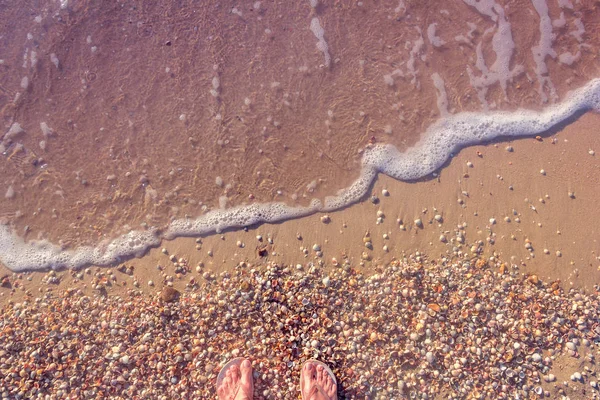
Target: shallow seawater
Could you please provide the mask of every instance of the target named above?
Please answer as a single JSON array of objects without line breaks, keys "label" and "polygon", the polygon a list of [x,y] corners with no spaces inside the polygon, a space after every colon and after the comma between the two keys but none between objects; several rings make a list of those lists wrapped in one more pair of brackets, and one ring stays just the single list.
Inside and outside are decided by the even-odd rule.
[{"label": "shallow seawater", "polygon": [[[350,1],[290,2],[256,1],[150,2],[121,1],[108,4],[49,0],[6,4],[0,11],[0,72],[1,154],[0,159],[0,218],[9,228],[0,232],[0,249],[7,253],[22,245],[7,239],[10,231],[27,241],[47,239],[57,247],[29,250],[49,253],[26,266],[54,266],[60,259],[66,267],[97,260],[107,263],[118,255],[142,253],[147,245],[156,245],[163,235],[206,233],[240,220],[239,214],[189,223],[208,212],[248,204],[279,202],[298,208],[298,215],[320,209],[314,202],[349,186],[359,177],[366,146],[390,144],[403,153],[419,142],[433,125],[473,111],[478,118],[524,108],[539,112],[565,100],[569,91],[583,87],[599,75],[597,59],[600,33],[596,2],[569,0],[427,2],[415,1]],[[251,221],[277,219],[276,212],[294,217],[294,209],[257,209]],[[62,249],[72,249],[90,245],[91,258],[60,256]],[[143,232],[126,238],[124,246],[111,247],[110,240],[133,231]],[[12,259],[0,258],[10,268]]]}]

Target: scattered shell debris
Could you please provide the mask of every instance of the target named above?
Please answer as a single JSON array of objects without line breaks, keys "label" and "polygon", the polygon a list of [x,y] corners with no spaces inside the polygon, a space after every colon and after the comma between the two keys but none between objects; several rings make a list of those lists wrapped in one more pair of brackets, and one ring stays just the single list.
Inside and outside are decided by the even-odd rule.
[{"label": "scattered shell debris", "polygon": [[[578,289],[564,290],[559,281],[545,282],[537,276],[521,274],[517,266],[477,257],[429,262],[423,253],[400,260],[394,260],[374,275],[364,276],[345,259],[327,272],[309,263],[291,268],[270,263],[256,266],[242,261],[230,272],[215,274],[204,270],[202,282],[187,267],[181,276],[190,280],[181,292],[162,282],[152,295],[133,288],[120,295],[88,296],[76,289],[46,293],[43,297],[4,305],[0,322],[0,364],[3,398],[42,398],[49,396],[76,398],[214,398],[214,382],[221,367],[234,357],[248,357],[254,365],[255,398],[299,398],[298,383],[301,364],[312,357],[329,364],[338,379],[340,399],[433,398],[443,392],[445,398],[559,398],[569,392],[597,389],[595,360],[600,344],[600,286],[591,294]],[[576,359],[578,366],[567,386],[557,384],[553,369],[558,356]],[[82,279],[94,279],[82,273]]]}]

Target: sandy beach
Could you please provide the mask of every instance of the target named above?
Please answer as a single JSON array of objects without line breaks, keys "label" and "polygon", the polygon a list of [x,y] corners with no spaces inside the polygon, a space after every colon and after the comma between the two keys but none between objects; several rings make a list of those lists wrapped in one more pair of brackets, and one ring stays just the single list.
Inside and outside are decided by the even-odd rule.
[{"label": "sandy beach", "polygon": [[[2,7],[0,37],[0,260],[0,318],[0,396],[12,399],[214,399],[216,379],[221,367],[238,356],[253,362],[254,399],[298,399],[301,364],[312,358],[325,362],[337,376],[339,399],[599,399],[600,315],[600,148],[600,90],[590,89],[574,100],[567,96],[600,76],[597,1],[504,1],[420,2],[407,0],[342,2],[336,1],[225,3],[217,1],[95,4],[63,0]],[[346,200],[336,211],[323,212],[324,197],[395,164],[398,176],[419,176],[406,182],[379,173],[361,201]],[[273,201],[299,208],[306,217],[231,229],[239,206],[261,215]],[[110,241],[122,234],[132,234],[116,251]],[[212,225],[194,229],[193,223],[217,214]],[[449,155],[452,143],[478,143]],[[364,160],[372,153],[390,156],[369,164]],[[159,241],[140,257],[127,256]],[[171,231],[185,236],[166,241]],[[25,265],[27,272],[10,271]]]},{"label": "sandy beach", "polygon": [[[592,398],[598,393],[591,385],[595,380],[598,335],[593,330],[597,323],[599,267],[595,201],[597,197],[600,162],[594,152],[600,142],[594,132],[600,121],[599,115],[589,114],[554,135],[478,146],[463,150],[433,179],[408,184],[383,177],[376,182],[368,199],[342,211],[196,239],[182,238],[166,242],[141,259],[131,259],[116,268],[87,268],[83,270],[15,275],[5,272],[13,288],[2,287],[0,292],[6,308],[4,325],[10,327],[11,313],[23,307],[34,310],[74,303],[93,313],[93,303],[117,320],[131,314],[138,302],[150,313],[203,309],[209,295],[251,276],[264,274],[277,264],[277,280],[304,283],[311,294],[322,293],[324,276],[330,276],[338,289],[355,290],[350,283],[383,275],[396,291],[409,284],[405,275],[419,267],[435,276],[451,276],[471,290],[481,290],[481,304],[487,304],[487,294],[478,284],[469,268],[479,269],[495,283],[509,278],[515,294],[530,290],[542,293],[560,290],[565,299],[546,305],[550,308],[577,301],[578,292],[589,296],[580,309],[590,326],[580,332],[575,324],[564,338],[579,338],[576,355],[561,339],[551,337],[552,325],[540,326],[544,344],[525,341],[529,357],[536,351],[546,360],[538,370],[539,385],[553,398],[561,393],[573,398]],[[197,354],[208,347],[198,345],[184,371],[198,371],[203,375],[172,387],[169,397],[191,393],[210,399],[217,365],[227,357],[215,350],[223,348],[251,358],[258,371],[256,398],[273,398],[268,386],[273,378],[283,398],[295,398],[293,378],[298,376],[294,368],[284,366],[283,375],[269,378],[269,371],[281,362],[274,350],[289,351],[288,337],[273,327],[251,339],[276,338],[266,353],[255,352],[239,344],[240,337],[228,333],[223,343],[217,334],[210,359],[216,369],[202,372],[202,364]],[[340,375],[342,392],[346,398],[384,398],[385,385],[349,362],[337,362],[334,371]],[[391,394],[427,393],[416,371],[405,366],[401,357],[389,367],[402,366],[402,391],[394,385]],[[407,337],[423,328],[410,324],[407,332],[361,343],[359,352],[380,354],[393,348],[393,337]],[[94,393],[126,393],[151,396],[158,387],[140,376],[136,387],[121,382]],[[469,386],[455,386],[429,375],[426,381],[446,398],[463,398]],[[377,327],[377,333],[404,322],[402,315],[405,306],[397,305],[375,315],[393,315],[393,322]],[[488,393],[481,387],[482,396],[501,398],[502,392],[511,397],[520,390],[513,381],[501,381],[500,388]],[[118,353],[140,354],[135,346],[146,328],[139,328]],[[331,303],[326,318],[336,324],[352,315]],[[172,286],[183,295],[170,306],[161,299],[161,292]],[[332,361],[355,353],[342,346],[330,354],[318,353],[321,358]],[[177,351],[165,344],[166,354],[154,361],[169,366]],[[190,342],[201,339],[202,334],[192,329],[179,338]],[[438,306],[450,306],[459,289],[453,289]],[[536,377],[528,377],[528,393],[533,396]],[[313,350],[303,356],[290,358],[296,368]],[[384,288],[375,286],[364,294],[372,297]],[[227,307],[213,315],[216,322],[225,317]],[[526,325],[528,316],[516,313],[512,316]],[[452,370],[426,364],[443,375]],[[563,317],[574,322],[577,315],[567,310]],[[533,305],[529,295],[521,300],[527,309]],[[463,271],[460,260],[470,260],[472,266]],[[424,354],[410,362],[419,364],[427,361]],[[571,381],[574,373],[587,374],[581,380]],[[344,368],[354,368],[358,376],[347,375]],[[126,315],[121,312],[123,301],[130,305]],[[314,332],[309,342],[325,336]],[[246,314],[239,321],[252,321]],[[157,334],[171,336],[160,328]],[[505,289],[497,294],[511,296]],[[461,325],[460,320],[446,320]],[[440,330],[436,339],[445,336]]]},{"label": "sandy beach", "polygon": [[[311,217],[199,238],[183,238],[163,242],[162,246],[151,250],[144,258],[127,260],[123,265],[133,267],[140,285],[144,287],[149,279],[161,283],[160,267],[172,264],[169,257],[184,257],[192,267],[201,264],[208,270],[217,274],[230,270],[240,262],[256,264],[274,262],[283,265],[312,262],[329,268],[345,259],[368,274],[377,266],[420,252],[433,259],[452,258],[459,251],[472,256],[499,257],[547,280],[560,280],[569,287],[574,286],[591,290],[600,277],[600,263],[596,221],[600,219],[600,214],[594,204],[598,194],[600,163],[595,151],[600,142],[595,133],[600,117],[594,114],[586,114],[578,121],[553,135],[471,147],[462,151],[442,170],[437,178],[410,183],[398,182],[384,176],[380,177],[365,201],[338,212],[317,214]],[[62,271],[59,289],[67,288],[74,272]],[[367,231],[372,239],[373,249],[364,248],[363,239]],[[322,257],[315,257],[314,244],[322,247]],[[422,220],[422,228],[414,224],[417,219]],[[34,281],[44,274],[33,274]],[[479,244],[474,252],[471,248],[473,243]],[[368,260],[363,260],[363,253],[370,255]],[[113,269],[100,268],[107,274]],[[15,297],[24,290],[16,290]],[[3,291],[4,299],[10,294]]]}]

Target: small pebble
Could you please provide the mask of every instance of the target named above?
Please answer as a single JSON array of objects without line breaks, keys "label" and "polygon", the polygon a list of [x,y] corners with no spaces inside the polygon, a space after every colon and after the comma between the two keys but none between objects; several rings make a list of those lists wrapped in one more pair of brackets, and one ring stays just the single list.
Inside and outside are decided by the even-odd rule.
[{"label": "small pebble", "polygon": [[[61,398],[87,379],[101,379],[100,387],[91,385],[76,398],[96,398],[103,384],[112,398],[214,398],[214,381],[224,362],[238,356],[252,357],[255,368],[255,395],[282,399],[304,359],[315,357],[328,361],[340,356],[340,365],[329,361],[341,385],[365,384],[357,393],[369,398],[401,399],[418,390],[417,398],[437,398],[442,391],[449,398],[469,397],[475,377],[485,375],[501,386],[487,397],[531,398],[544,392],[534,379],[551,382],[557,379],[547,370],[565,365],[562,375],[581,383],[597,378],[594,363],[598,333],[595,329],[600,305],[597,293],[575,290],[526,274],[496,253],[473,259],[467,249],[483,251],[485,240],[467,242],[466,223],[456,227],[455,255],[444,256],[441,263],[423,263],[424,253],[401,254],[385,263],[364,252],[360,268],[353,258],[342,255],[340,268],[331,269],[312,260],[290,267],[239,262],[232,272],[219,272],[219,280],[199,262],[196,268],[207,281],[180,291],[180,305],[156,304],[189,280],[167,275],[167,267],[157,271],[156,286],[164,286],[161,291],[133,289],[127,296],[58,292],[42,298],[7,302],[2,309],[2,328],[0,332],[0,358],[9,372],[3,376],[2,389],[5,398],[38,398],[36,383],[45,384],[49,397]],[[572,398],[593,398],[597,385],[596,379],[584,387],[569,381],[567,387],[549,388],[546,398],[559,398],[559,390],[585,392]],[[575,355],[579,346],[590,346],[570,364],[552,360],[562,355],[554,331],[566,332],[565,354]],[[93,274],[94,282],[110,283],[115,275],[110,270],[89,268],[81,272],[81,279]],[[402,360],[416,359],[419,367],[409,371]],[[373,257],[373,275],[359,271]],[[516,357],[505,363],[491,349]],[[63,273],[49,270],[42,279],[59,278]],[[25,278],[17,274],[5,277],[11,285]],[[294,353],[268,353],[277,348],[296,349]],[[180,258],[175,267],[187,267],[187,257]],[[537,320],[535,305],[541,308],[543,322]],[[241,333],[232,342],[230,328]],[[363,241],[368,242],[377,235],[364,234]],[[215,266],[220,271],[221,260],[211,260]],[[508,368],[501,374],[495,375],[504,364]]]}]

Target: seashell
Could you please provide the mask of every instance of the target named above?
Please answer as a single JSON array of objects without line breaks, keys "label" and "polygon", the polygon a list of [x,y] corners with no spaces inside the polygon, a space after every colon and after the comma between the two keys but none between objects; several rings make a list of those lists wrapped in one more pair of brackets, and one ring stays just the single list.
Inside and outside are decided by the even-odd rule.
[{"label": "seashell", "polygon": [[180,292],[172,287],[168,286],[166,286],[161,290],[160,295],[161,300],[167,303],[173,302],[179,299],[180,295]]},{"label": "seashell", "polygon": [[371,241],[371,239],[370,232],[368,231],[364,234],[363,239],[363,243],[370,243]]},{"label": "seashell", "polygon": [[436,313],[439,313],[441,311],[441,307],[438,304],[434,303],[430,303],[429,305],[428,303],[428,308]]}]

